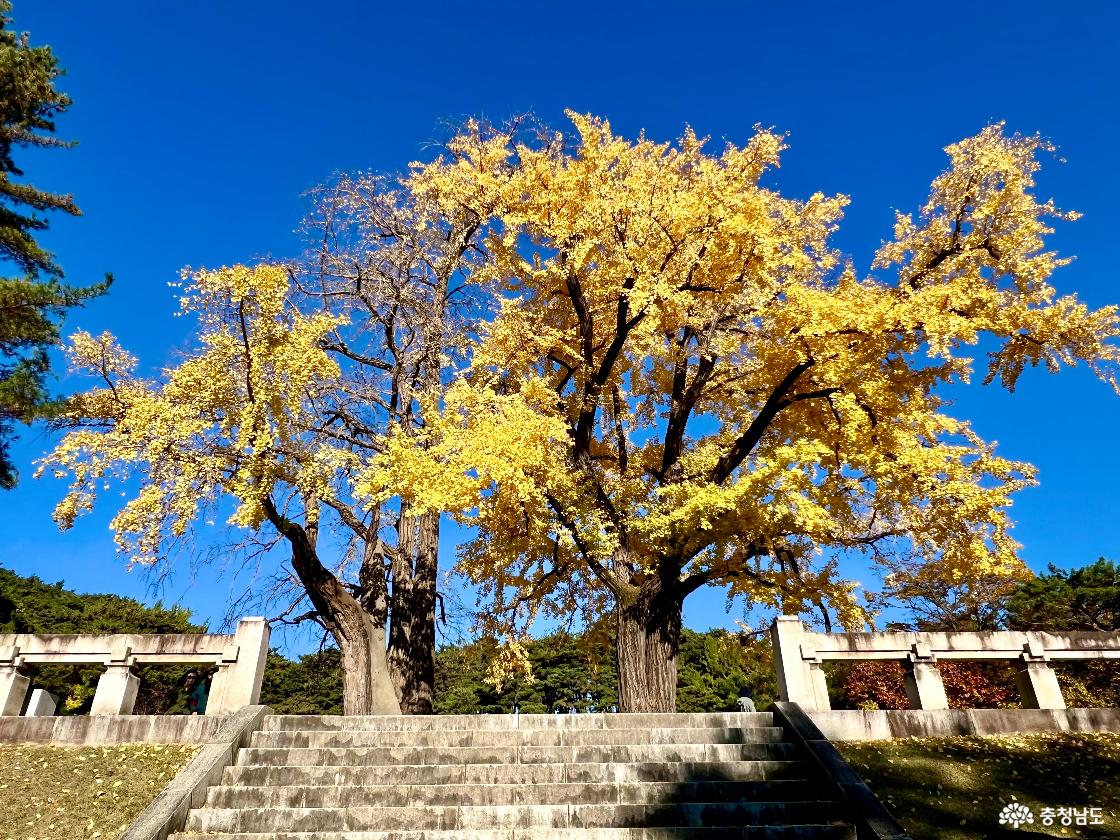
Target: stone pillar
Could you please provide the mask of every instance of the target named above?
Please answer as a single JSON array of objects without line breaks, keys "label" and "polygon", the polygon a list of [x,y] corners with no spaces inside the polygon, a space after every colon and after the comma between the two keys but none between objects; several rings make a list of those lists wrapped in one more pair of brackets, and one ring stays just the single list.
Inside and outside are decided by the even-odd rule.
[{"label": "stone pillar", "polygon": [[822,662],[815,649],[807,645],[803,644],[801,648],[802,659],[808,669],[809,675],[809,682],[814,698],[814,708],[818,710],[830,710],[831,706],[828,692],[826,676],[822,668]]},{"label": "stone pillar", "polygon": [[212,683],[206,711],[207,715],[230,714],[246,706],[258,704],[259,700],[270,635],[269,626],[263,617],[249,617],[241,620],[235,633],[233,643],[223,651],[222,661]]},{"label": "stone pillar", "polygon": [[132,713],[139,685],[139,678],[135,676],[128,665],[111,665],[99,679],[90,712],[91,715],[128,715]]},{"label": "stone pillar", "polygon": [[26,716],[54,716],[57,709],[57,704],[55,698],[49,693],[42,689],[34,689],[26,711]]},{"label": "stone pillar", "polygon": [[949,705],[942,680],[933,654],[927,644],[915,643],[912,647],[912,652],[908,654],[905,684],[910,709],[948,709]]},{"label": "stone pillar", "polygon": [[19,716],[22,712],[24,700],[30,683],[30,679],[19,671],[19,648],[15,646],[0,648],[0,716]]},{"label": "stone pillar", "polygon": [[[773,649],[775,674],[781,701],[797,702],[805,709],[813,710],[817,708],[817,693],[808,663],[802,657],[802,647],[805,641],[805,632],[803,624],[798,617],[785,615],[777,618],[771,628],[771,637]],[[823,671],[819,679],[823,681]],[[815,657],[815,650],[811,656]]]},{"label": "stone pillar", "polygon": [[1024,653],[1021,655],[1016,677],[1023,708],[1044,709],[1065,709],[1066,705],[1055,673],[1049,664],[1049,658],[1039,644],[1032,638],[1024,646]]},{"label": "stone pillar", "polygon": [[133,659],[131,653],[131,647],[121,642],[114,645],[110,653],[110,659],[106,672],[99,678],[90,712],[91,715],[128,715],[132,713],[140,681],[132,672]]},{"label": "stone pillar", "polygon": [[227,649],[223,654],[223,661],[219,664],[217,672],[213,675],[208,695],[205,715],[210,716],[224,714],[224,700],[227,678],[231,663],[224,661],[224,656],[231,651]]}]

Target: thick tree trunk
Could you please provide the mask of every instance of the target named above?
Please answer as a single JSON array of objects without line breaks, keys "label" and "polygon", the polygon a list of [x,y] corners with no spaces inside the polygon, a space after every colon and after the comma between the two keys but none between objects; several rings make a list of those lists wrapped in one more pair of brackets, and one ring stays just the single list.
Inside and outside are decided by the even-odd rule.
[{"label": "thick tree trunk", "polygon": [[388,661],[393,683],[403,714],[431,714],[433,710],[434,684],[435,620],[439,525],[439,513],[430,512],[415,517],[408,515],[406,506],[402,513],[398,534],[397,554],[392,566],[392,587],[390,602]]},{"label": "thick tree trunk", "polygon": [[355,610],[345,609],[338,615],[337,628],[333,633],[341,653],[343,692],[343,714],[350,715],[400,714],[401,710],[390,678],[385,653],[385,633],[383,624],[377,624],[360,607]]},{"label": "thick tree trunk", "polygon": [[677,665],[682,619],[682,601],[674,595],[667,594],[656,579],[642,586],[636,598],[627,603],[620,602],[616,608],[617,626],[616,645],[620,712],[675,712]]},{"label": "thick tree trunk", "polygon": [[[316,519],[303,526],[281,514],[270,499],[265,499],[265,509],[269,519],[292,546],[292,565],[323,625],[329,630],[339,647],[342,661],[343,693],[343,714],[351,715],[400,714],[400,707],[390,679],[385,642],[386,596],[383,574],[367,574],[369,563],[363,563],[360,599],[319,561],[316,548],[318,528]],[[373,545],[367,542],[367,556],[373,554]]]},{"label": "thick tree trunk", "polygon": [[[343,715],[401,714],[401,710],[392,683],[387,660],[384,609],[372,613],[361,603],[328,571],[320,566],[324,575],[314,575],[310,581],[300,574],[309,596],[340,649],[343,684]],[[384,597],[370,599],[384,604]],[[301,564],[295,564],[298,573]]]}]

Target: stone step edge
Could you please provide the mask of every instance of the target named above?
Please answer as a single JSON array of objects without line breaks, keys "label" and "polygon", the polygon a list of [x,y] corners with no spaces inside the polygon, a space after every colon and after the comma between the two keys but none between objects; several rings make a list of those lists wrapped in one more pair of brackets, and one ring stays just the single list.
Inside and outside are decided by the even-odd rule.
[{"label": "stone step edge", "polygon": [[[521,733],[554,733],[559,736],[588,732],[609,733],[618,737],[625,737],[632,733],[680,734],[685,737],[708,737],[715,733],[740,733],[747,738],[755,732],[770,734],[785,734],[781,726],[758,725],[754,726],[663,727],[626,727],[596,728],[550,727],[507,729],[482,728],[416,729],[399,729],[379,730],[359,728],[289,729],[260,729],[253,735],[268,737],[289,736],[343,736],[347,734],[362,734],[388,736],[431,736],[454,732],[455,737],[473,736],[486,737],[497,734]],[[684,741],[680,743],[722,743],[714,741]],[[673,742],[654,742],[659,743],[677,743]]]},{"label": "stone step edge", "polygon": [[[538,762],[522,765],[503,763],[439,764],[355,765],[289,765],[267,764],[232,764],[225,767],[225,772],[246,770],[305,771],[316,769],[337,771],[382,768],[404,771],[445,767],[466,768],[483,772],[498,768],[519,767],[552,767],[559,766],[573,768],[579,773],[593,768],[639,767],[651,770],[655,768],[676,767],[695,772],[711,771],[731,765],[733,769],[766,769],[757,765],[779,765],[783,768],[792,765],[808,765],[804,758],[784,759],[748,759],[721,761],[690,761],[668,762],[647,761],[625,762],[560,762],[550,763]],[[750,779],[720,778],[715,781],[753,781]],[[708,781],[700,778],[691,781]],[[441,781],[432,784],[446,784]]]},{"label": "stone step edge", "polygon": [[[313,812],[324,811],[458,811],[481,810],[531,811],[535,809],[598,809],[613,808],[618,802],[567,802],[548,805],[537,805],[526,803],[516,803],[509,805],[361,805],[344,808],[317,808],[313,805],[306,808],[275,808],[271,805],[265,805],[263,809],[253,808],[211,808],[207,805],[191,810],[196,813],[207,811],[257,811],[266,810],[271,813],[285,811]],[[627,808],[640,809],[710,808],[727,809],[748,805],[766,806],[770,809],[777,805],[813,805],[822,808],[826,805],[837,805],[837,801],[830,799],[808,800],[738,800],[734,802],[709,802],[702,800],[691,800],[687,802],[638,802],[626,804]],[[652,824],[650,828],[668,828]],[[620,825],[616,828],[634,828]]]},{"label": "stone step edge", "polygon": [[[684,785],[714,785],[723,784],[792,786],[796,784],[805,784],[813,780],[807,778],[793,779],[789,778],[760,780],[756,779],[721,779],[697,779],[683,782],[675,781],[607,781],[565,782],[497,783],[486,783],[487,788],[502,788],[517,789],[564,786],[571,787],[614,787],[618,786],[645,787],[655,785],[678,788]],[[238,790],[245,791],[325,789],[352,790],[358,789],[383,790],[387,787],[383,784],[277,784],[250,785],[221,783],[212,786],[207,790]],[[431,784],[415,783],[403,783],[396,786],[402,788],[477,788],[478,784],[461,782]]]},{"label": "stone step edge", "polygon": [[[491,746],[447,747],[435,746],[343,747],[242,747],[237,754],[237,765],[242,766],[242,759],[248,756],[266,757],[292,754],[310,757],[312,753],[320,753],[326,758],[340,758],[337,753],[375,754],[394,751],[426,754],[447,754],[451,759],[482,753],[493,753],[515,750],[514,760],[505,764],[538,764],[561,763],[596,764],[600,762],[574,762],[566,757],[570,754],[575,757],[578,749],[588,753],[604,753],[606,758],[623,747],[648,754],[635,760],[665,764],[676,764],[687,762],[688,758],[662,758],[659,754],[680,750],[683,754],[693,753],[702,756],[705,749],[731,753],[745,747],[754,747],[763,753],[794,753],[796,748],[788,740],[764,742],[759,744],[564,744],[550,745],[526,744],[514,746]],[[557,750],[553,753],[537,753],[551,760],[521,760],[522,752],[531,755],[539,750]],[[435,764],[478,764],[481,762],[464,762],[450,760]],[[609,764],[634,764],[634,760],[619,760]],[[395,762],[401,758],[385,755],[387,762]],[[739,760],[734,758],[727,758],[723,760]]]},{"label": "stone step edge", "polygon": [[[271,734],[298,732],[356,732],[395,733],[469,732],[540,732],[585,731],[604,732],[655,731],[665,732],[674,731],[711,730],[725,731],[729,730],[780,729],[780,725],[764,721],[732,722],[692,722],[687,725],[652,724],[643,726],[634,721],[632,726],[613,726],[579,727],[572,725],[497,727],[490,725],[440,727],[436,725],[379,729],[360,725],[364,718],[338,716],[338,722],[353,722],[355,726],[337,727],[278,728],[263,728],[257,731]],[[442,720],[439,716],[422,718],[424,722]],[[472,719],[453,722],[474,723],[479,722]]]},{"label": "stone step edge", "polygon": [[[576,803],[545,805],[524,804],[504,805],[432,805],[333,807],[280,807],[266,806],[258,808],[217,807],[203,806],[191,810],[187,820],[206,821],[208,817],[223,816],[236,820],[240,814],[250,813],[272,819],[314,817],[319,814],[335,814],[341,811],[370,817],[402,815],[411,817],[482,814],[488,812],[498,815],[514,815],[543,812],[562,814],[572,817],[623,808],[630,812],[649,812],[653,813],[701,811],[712,813],[730,812],[742,819],[754,818],[756,812],[786,806],[795,812],[806,810],[811,812],[842,807],[833,799],[748,802],[713,802],[699,801],[618,805],[614,803]],[[710,826],[723,828],[786,825],[782,823],[743,823],[731,826]],[[649,828],[703,827],[706,826],[642,826]],[[583,826],[552,826],[556,828],[583,828]],[[634,826],[603,826],[607,828],[628,828]],[[523,826],[523,828],[544,828],[550,826]],[[738,816],[735,811],[746,811]],[[359,831],[380,829],[354,829]],[[452,830],[434,828],[430,830]]]},{"label": "stone step edge", "polygon": [[[686,782],[565,782],[520,784],[510,783],[485,784],[492,800],[485,803],[453,800],[479,789],[480,785],[467,783],[399,785],[403,796],[426,797],[417,790],[442,791],[441,802],[411,801],[406,804],[364,802],[365,797],[387,790],[385,785],[218,785],[208,789],[203,807],[239,808],[246,809],[285,807],[340,809],[360,807],[408,807],[422,805],[434,807],[560,805],[566,792],[586,794],[587,788],[600,789],[604,793],[583,804],[606,805],[660,805],[689,803],[645,798],[640,794],[654,788],[656,793],[677,791],[687,785],[699,795],[716,793],[715,785],[759,786],[760,790],[747,790],[724,799],[703,799],[701,801],[775,803],[789,804],[821,800],[813,795],[810,779],[782,779],[778,780],[721,780]],[[307,791],[328,799],[357,799],[344,804],[278,805],[271,798],[298,798]],[[215,803],[236,792],[255,804]],[[500,801],[515,798],[514,793],[523,792],[525,797],[519,801]],[[798,790],[805,790],[802,796],[789,796]],[[564,788],[546,795],[544,790]],[[755,798],[765,793],[773,798]],[[768,792],[764,786],[775,786],[774,790]],[[358,791],[348,797],[343,792]]]},{"label": "stone step edge", "polygon": [[[307,731],[338,730],[389,731],[420,731],[472,729],[483,730],[550,729],[586,728],[591,729],[640,728],[707,728],[696,724],[709,724],[714,727],[775,726],[772,712],[726,712],[722,713],[623,713],[570,715],[422,715],[412,716],[268,715],[263,722],[262,731],[298,731],[299,727],[288,726],[303,722],[333,725],[307,727]],[[379,723],[391,724],[380,729]],[[462,727],[456,724],[475,724]],[[634,726],[616,725],[630,723]]]},{"label": "stone step edge", "polygon": [[294,840],[576,840],[684,840],[749,840],[748,832],[777,839],[788,833],[791,840],[826,837],[848,840],[856,840],[855,829],[849,822],[803,823],[778,826],[729,827],[556,828],[474,829],[359,830],[296,832],[232,832],[219,834],[190,832],[180,832],[170,835],[169,840]]}]

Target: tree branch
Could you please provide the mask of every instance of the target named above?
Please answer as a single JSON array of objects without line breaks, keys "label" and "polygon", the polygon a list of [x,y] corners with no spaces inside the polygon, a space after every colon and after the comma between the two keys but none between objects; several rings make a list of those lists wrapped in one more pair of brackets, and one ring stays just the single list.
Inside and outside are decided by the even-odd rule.
[{"label": "tree branch", "polygon": [[796,383],[799,377],[816,363],[810,359],[796,365],[774,388],[763,407],[747,429],[732,445],[731,449],[721,457],[710,473],[710,482],[719,484],[726,480],[730,475],[747,457],[761,438],[769,425],[781,410],[791,403],[786,396]]}]

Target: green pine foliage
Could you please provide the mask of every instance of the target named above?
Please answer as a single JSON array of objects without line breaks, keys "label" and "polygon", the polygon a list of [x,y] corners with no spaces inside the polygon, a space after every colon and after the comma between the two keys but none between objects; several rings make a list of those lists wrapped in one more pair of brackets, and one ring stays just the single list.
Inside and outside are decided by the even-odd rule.
[{"label": "green pine foliage", "polygon": [[13,152],[17,147],[67,147],[74,144],[54,137],[56,116],[65,111],[73,102],[69,97],[55,88],[54,82],[62,73],[49,46],[31,47],[27,33],[19,34],[9,30],[11,6],[10,0],[0,0],[0,147],[0,257],[12,262],[25,274],[60,277],[62,273],[50,254],[41,248],[34,238],[34,233],[46,230],[48,223],[39,213],[55,210],[74,215],[81,214],[71,196],[47,192],[25,183],[13,182],[12,177],[22,177],[24,173],[15,162]]},{"label": "green pine foliage", "polygon": [[678,671],[677,712],[736,711],[740,688],[744,686],[751,688],[757,709],[763,710],[778,697],[773,672],[772,649],[768,638],[749,637],[748,641],[738,634],[716,629],[702,634],[683,628]]},{"label": "green pine foliage", "polygon": [[111,278],[83,290],[61,283],[63,272],[34,236],[48,228],[46,213],[56,211],[78,216],[80,212],[70,195],[47,192],[21,180],[25,174],[15,161],[15,150],[27,147],[67,147],[73,144],[54,137],[55,118],[72,103],[69,97],[55,89],[55,81],[62,73],[49,46],[31,47],[27,35],[9,31],[11,2],[0,0],[0,261],[11,263],[22,277],[0,277],[0,488],[11,489],[18,479],[9,451],[15,425],[51,415],[57,407],[46,386],[50,368],[49,349],[58,344],[61,321],[65,311],[107,291]]},{"label": "green pine foliage", "polygon": [[301,656],[298,662],[290,661],[273,650],[269,652],[262,687],[260,702],[271,707],[278,714],[342,714],[341,660],[337,648],[327,648],[320,652]]},{"label": "green pine foliage", "polygon": [[487,681],[488,667],[497,654],[497,644],[492,638],[454,647],[446,647],[437,653],[435,683],[435,710],[437,714],[488,714],[511,713],[516,709],[525,714],[610,711],[617,706],[617,684],[612,645],[593,646],[584,644],[582,637],[562,632],[529,642],[526,647],[534,675],[533,683],[516,677],[499,689]]},{"label": "green pine foliage", "polygon": [[190,622],[190,611],[181,607],[164,608],[160,603],[153,607],[147,607],[133,599],[115,595],[80,595],[66,589],[63,583],[48,584],[35,577],[24,577],[0,566],[0,633],[50,633],[61,634],[84,633],[205,633],[205,628]]},{"label": "green pine foliage", "polygon": [[1011,597],[1008,604],[1008,624],[1011,629],[1120,631],[1120,565],[1100,557],[1095,563],[1070,571],[1064,571],[1051,564],[1047,573],[1023,584]]}]

